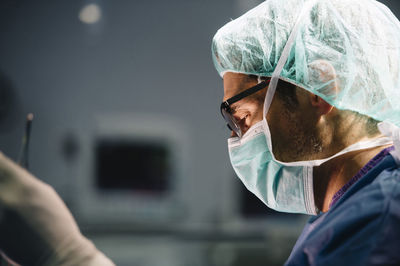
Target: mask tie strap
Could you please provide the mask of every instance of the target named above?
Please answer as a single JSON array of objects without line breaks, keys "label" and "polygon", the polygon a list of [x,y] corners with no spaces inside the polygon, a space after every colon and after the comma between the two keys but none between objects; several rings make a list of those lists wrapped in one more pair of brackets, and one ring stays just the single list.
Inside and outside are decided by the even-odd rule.
[{"label": "mask tie strap", "polygon": [[310,0],[305,3],[302,9],[292,30],[287,41],[285,46],[279,59],[276,67],[272,75],[265,99],[264,106],[264,110],[263,116],[266,116],[272,102],[273,97],[275,93],[278,81],[281,73],[286,63],[293,45],[297,36],[299,32],[299,29],[304,18],[309,10],[313,7],[317,0]]},{"label": "mask tie strap", "polygon": [[268,141],[271,137],[271,136],[267,122],[266,117],[272,102],[276,89],[280,75],[286,63],[289,56],[291,50],[298,34],[304,18],[309,10],[313,7],[317,0],[310,0],[305,2],[305,4],[302,9],[292,30],[284,47],[281,55],[276,66],[271,78],[266,94],[263,109],[263,120],[265,125],[264,128],[265,134],[267,138],[267,143],[269,150],[272,151],[272,145],[271,141]]},{"label": "mask tie strap", "polygon": [[386,136],[392,139],[395,147],[395,149],[389,153],[393,156],[393,157],[397,165],[400,166],[400,128],[389,122],[385,121],[378,124],[378,127],[381,133]]}]

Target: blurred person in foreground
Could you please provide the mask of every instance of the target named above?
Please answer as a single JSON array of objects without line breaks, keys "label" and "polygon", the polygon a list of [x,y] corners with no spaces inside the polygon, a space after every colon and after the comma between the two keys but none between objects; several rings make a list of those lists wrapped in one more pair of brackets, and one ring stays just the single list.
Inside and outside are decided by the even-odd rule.
[{"label": "blurred person in foreground", "polygon": [[34,177],[24,169],[0,153],[0,265],[11,265],[48,266],[52,265],[99,266],[111,266],[115,265],[107,258],[86,238],[82,235],[74,219],[64,203],[53,188]]},{"label": "blurred person in foreground", "polygon": [[285,265],[400,265],[400,39],[400,22],[385,5],[373,0],[268,0],[219,29],[212,41],[212,54],[215,67],[223,79],[224,93],[221,113],[232,133],[228,141],[230,160],[237,175],[246,187],[269,207],[280,212],[312,214]]}]

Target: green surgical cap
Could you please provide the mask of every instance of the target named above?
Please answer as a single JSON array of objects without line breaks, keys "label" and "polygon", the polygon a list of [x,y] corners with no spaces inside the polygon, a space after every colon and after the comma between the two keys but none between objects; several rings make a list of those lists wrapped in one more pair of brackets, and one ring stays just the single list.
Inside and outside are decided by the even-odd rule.
[{"label": "green surgical cap", "polygon": [[[212,55],[215,66],[221,77],[227,72],[232,72],[260,76],[272,77],[282,53],[295,26],[297,31],[282,70],[279,73],[279,78],[301,87],[319,96],[337,108],[355,111],[381,121],[388,121],[400,127],[400,24],[398,20],[388,8],[379,2],[372,0],[268,0],[222,27],[213,38],[212,47]],[[305,11],[304,6],[309,6]]]}]

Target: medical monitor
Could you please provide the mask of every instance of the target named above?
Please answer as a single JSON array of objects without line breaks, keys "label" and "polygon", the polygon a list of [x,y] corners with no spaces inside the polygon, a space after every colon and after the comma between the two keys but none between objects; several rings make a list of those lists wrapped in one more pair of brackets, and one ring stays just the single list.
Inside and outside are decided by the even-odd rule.
[{"label": "medical monitor", "polygon": [[118,225],[118,228],[131,226],[137,228],[141,225],[152,226],[159,228],[164,224],[175,222],[183,217],[182,208],[176,206],[184,206],[185,199],[181,192],[184,177],[189,158],[186,153],[187,141],[183,124],[173,118],[160,115],[136,114],[107,114],[96,116],[92,130],[87,133],[83,142],[87,144],[83,152],[77,190],[79,195],[77,204],[77,217],[81,224],[104,226]]}]

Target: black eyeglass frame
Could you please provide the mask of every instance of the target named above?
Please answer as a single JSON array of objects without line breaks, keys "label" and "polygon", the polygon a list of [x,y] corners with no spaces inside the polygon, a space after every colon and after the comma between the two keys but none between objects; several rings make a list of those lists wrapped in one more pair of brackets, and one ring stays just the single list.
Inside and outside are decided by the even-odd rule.
[{"label": "black eyeglass frame", "polygon": [[241,137],[242,135],[241,130],[239,126],[235,120],[231,112],[231,108],[230,106],[234,103],[250,95],[255,93],[268,86],[270,81],[270,79],[263,81],[256,85],[236,95],[221,103],[220,108],[221,114],[226,122],[227,122],[227,126],[230,130],[235,132],[237,136]]}]

